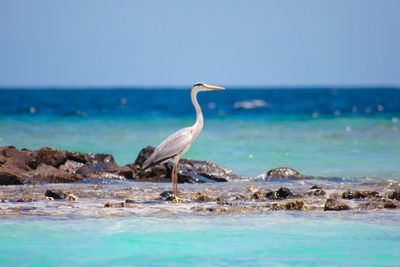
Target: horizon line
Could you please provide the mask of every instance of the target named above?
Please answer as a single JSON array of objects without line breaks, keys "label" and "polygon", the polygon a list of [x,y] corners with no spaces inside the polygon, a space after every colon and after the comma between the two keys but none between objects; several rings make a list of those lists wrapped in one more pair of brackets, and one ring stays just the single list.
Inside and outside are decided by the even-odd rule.
[{"label": "horizon line", "polygon": [[[50,89],[59,90],[130,90],[135,89],[148,90],[167,89],[169,90],[174,89],[183,90],[191,88],[193,86],[173,85],[34,85],[30,86],[22,85],[0,85],[0,90],[52,90]],[[261,90],[266,89],[400,89],[400,84],[391,84],[393,85],[383,84],[370,85],[362,84],[334,84],[320,85],[316,84],[304,85],[231,85],[221,84],[226,88],[235,90],[246,89],[257,89]]]}]

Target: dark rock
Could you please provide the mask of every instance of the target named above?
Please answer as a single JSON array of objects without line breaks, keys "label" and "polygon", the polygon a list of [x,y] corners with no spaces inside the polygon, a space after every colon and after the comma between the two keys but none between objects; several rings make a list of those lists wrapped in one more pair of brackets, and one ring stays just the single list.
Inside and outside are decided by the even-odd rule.
[{"label": "dark rock", "polygon": [[265,173],[258,176],[256,177],[259,179],[281,178],[290,179],[296,179],[294,180],[300,179],[304,179],[308,178],[306,177],[303,175],[302,175],[296,170],[292,168],[286,167],[277,167],[279,168],[272,169]]},{"label": "dark rock", "polygon": [[351,207],[341,201],[336,199],[334,199],[328,198],[326,202],[324,208],[325,211],[332,211],[349,210],[350,208]]},{"label": "dark rock", "polygon": [[388,196],[388,198],[391,199],[400,200],[400,189],[395,190],[397,191],[391,192]]},{"label": "dark rock", "polygon": [[153,146],[148,146],[144,148],[139,152],[139,153],[134,163],[134,165],[139,165],[137,166],[142,167],[143,163],[151,156],[155,149]]},{"label": "dark rock", "polygon": [[385,202],[384,204],[384,208],[389,209],[395,209],[399,207],[399,206],[392,202]]},{"label": "dark rock", "polygon": [[104,206],[106,208],[136,208],[137,206],[131,203],[125,202],[106,202]]},{"label": "dark rock", "polygon": [[294,194],[290,191],[291,190],[285,187],[281,187],[276,193],[277,193],[277,197],[280,198],[286,198]]},{"label": "dark rock", "polygon": [[206,179],[210,179],[217,182],[225,182],[237,180],[242,180],[243,178],[232,171],[224,167],[218,165],[214,163],[206,161],[193,160],[187,159],[182,159],[179,164],[179,169],[180,171],[178,177],[183,174],[194,176],[194,179],[197,179],[196,176],[200,176]]},{"label": "dark rock", "polygon": [[66,199],[68,195],[69,194],[67,194],[60,190],[52,189],[51,190],[47,190],[45,193],[45,196],[48,197],[52,197],[54,199]]},{"label": "dark rock", "polygon": [[195,198],[194,201],[199,202],[210,202],[215,200],[213,199],[209,196],[206,194],[202,192],[199,192]]},{"label": "dark rock", "polygon": [[30,167],[34,169],[36,169],[38,165],[44,164],[52,166],[57,168],[67,160],[67,158],[66,151],[54,149],[55,148],[46,147],[44,147],[37,151],[36,156],[30,163]]},{"label": "dark rock", "polygon": [[266,198],[273,199],[281,199],[286,198],[293,195],[293,194],[290,189],[289,189],[285,187],[281,187],[280,189],[275,192],[271,191],[266,193],[265,196]]},{"label": "dark rock", "polygon": [[322,196],[326,194],[327,193],[323,190],[321,189],[316,189],[314,190],[313,190],[307,193],[307,195]]},{"label": "dark rock", "polygon": [[315,185],[310,188],[311,189],[322,189],[322,187],[317,185]]},{"label": "dark rock", "polygon": [[264,193],[260,190],[255,191],[252,195],[251,198],[257,200],[264,200],[265,198],[265,193]]},{"label": "dark rock", "polygon": [[163,200],[168,201],[172,201],[174,196],[173,192],[171,191],[165,191],[161,193],[160,196]]},{"label": "dark rock", "polygon": [[135,203],[137,202],[131,199],[127,199],[126,198],[125,203]]},{"label": "dark rock", "polygon": [[[206,161],[193,160],[189,159],[181,159],[178,166],[178,183],[194,183],[217,182],[225,182],[244,179],[227,168],[219,166],[217,164]],[[145,171],[141,171],[141,167],[145,160],[153,153],[155,148],[151,146],[148,146],[141,150],[133,165],[136,165],[135,175],[134,179],[156,182],[171,182],[171,174],[173,166],[172,162],[169,162],[153,166]]]},{"label": "dark rock", "polygon": [[347,191],[342,193],[342,198],[345,199],[352,199],[369,198],[374,198],[379,197],[379,193],[375,191]]},{"label": "dark rock", "polygon": [[[73,152],[46,147],[36,151],[31,151],[25,149],[21,150],[11,147],[0,147],[0,185],[6,185],[30,183],[64,183],[81,181],[88,178],[93,179],[133,179],[154,182],[171,182],[171,173],[173,165],[169,162],[155,166],[145,171],[141,171],[141,167],[144,162],[154,151],[154,147],[149,146],[141,150],[134,164],[122,166],[117,165],[112,155],[106,154],[92,154]],[[186,159],[181,159],[178,171],[178,183],[187,183],[224,182],[243,179],[243,177],[239,176],[228,169],[206,161],[201,161]]]},{"label": "dark rock", "polygon": [[6,185],[30,183],[64,183],[80,181],[87,178],[103,178],[120,179],[122,175],[132,179],[132,174],[128,171],[129,167],[120,167],[116,164],[112,155],[106,154],[91,154],[72,152],[54,149],[55,148],[45,147],[36,151],[32,151],[25,149],[19,150],[14,147],[11,146],[7,147],[0,147],[0,185]]}]

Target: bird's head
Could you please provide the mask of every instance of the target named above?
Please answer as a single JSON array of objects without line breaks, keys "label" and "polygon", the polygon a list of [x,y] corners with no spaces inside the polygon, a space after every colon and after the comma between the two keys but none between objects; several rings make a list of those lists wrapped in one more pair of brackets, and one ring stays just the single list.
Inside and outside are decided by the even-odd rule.
[{"label": "bird's head", "polygon": [[203,91],[220,90],[224,90],[225,88],[219,86],[204,84],[206,83],[197,83],[193,85],[193,89],[195,89],[199,91]]}]

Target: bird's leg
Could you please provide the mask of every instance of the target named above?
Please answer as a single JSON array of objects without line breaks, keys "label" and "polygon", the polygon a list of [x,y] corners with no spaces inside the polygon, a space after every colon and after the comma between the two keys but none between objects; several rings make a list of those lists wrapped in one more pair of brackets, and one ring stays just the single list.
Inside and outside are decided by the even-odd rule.
[{"label": "bird's leg", "polygon": [[172,174],[173,190],[173,201],[176,202],[180,202],[181,200],[182,199],[178,198],[178,184],[177,186],[178,180],[178,166],[180,158],[178,157],[176,157],[174,161],[174,165],[172,170]]}]

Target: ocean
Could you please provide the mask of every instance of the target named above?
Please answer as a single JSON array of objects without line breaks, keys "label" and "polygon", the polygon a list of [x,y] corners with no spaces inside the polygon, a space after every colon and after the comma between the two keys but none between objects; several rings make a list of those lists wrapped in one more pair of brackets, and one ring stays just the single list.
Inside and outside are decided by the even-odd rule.
[{"label": "ocean", "polygon": [[[289,166],[307,175],[381,179],[400,179],[399,157],[400,153],[400,90],[380,88],[372,89],[242,89],[229,90],[199,93],[199,100],[205,114],[205,124],[202,132],[185,157],[212,161],[227,167],[242,175],[255,176],[278,166]],[[0,146],[13,145],[19,148],[37,149],[43,146],[86,152],[111,153],[119,164],[127,164],[134,161],[139,150],[148,145],[157,146],[165,137],[179,129],[193,124],[195,115],[190,99],[190,91],[173,89],[121,90],[0,90]]]},{"label": "ocean", "polygon": [[[371,211],[350,212],[288,211],[251,213],[238,215],[166,215],[95,218],[61,218],[21,216],[14,218],[0,216],[0,266],[172,266],[390,266],[398,266],[400,258],[400,216],[398,211]],[[307,175],[337,177],[339,181],[363,179],[372,180],[400,180],[400,90],[395,88],[341,89],[324,88],[304,89],[228,89],[224,91],[199,93],[199,99],[205,118],[205,124],[202,132],[185,157],[215,162],[245,176],[256,176],[275,167],[289,166]],[[140,149],[148,145],[157,145],[171,133],[194,122],[195,114],[190,101],[190,90],[179,89],[148,89],[106,89],[66,90],[36,89],[0,90],[0,146],[12,145],[19,148],[36,149],[45,146],[84,152],[111,153],[119,164],[127,164],[134,161]]]}]

